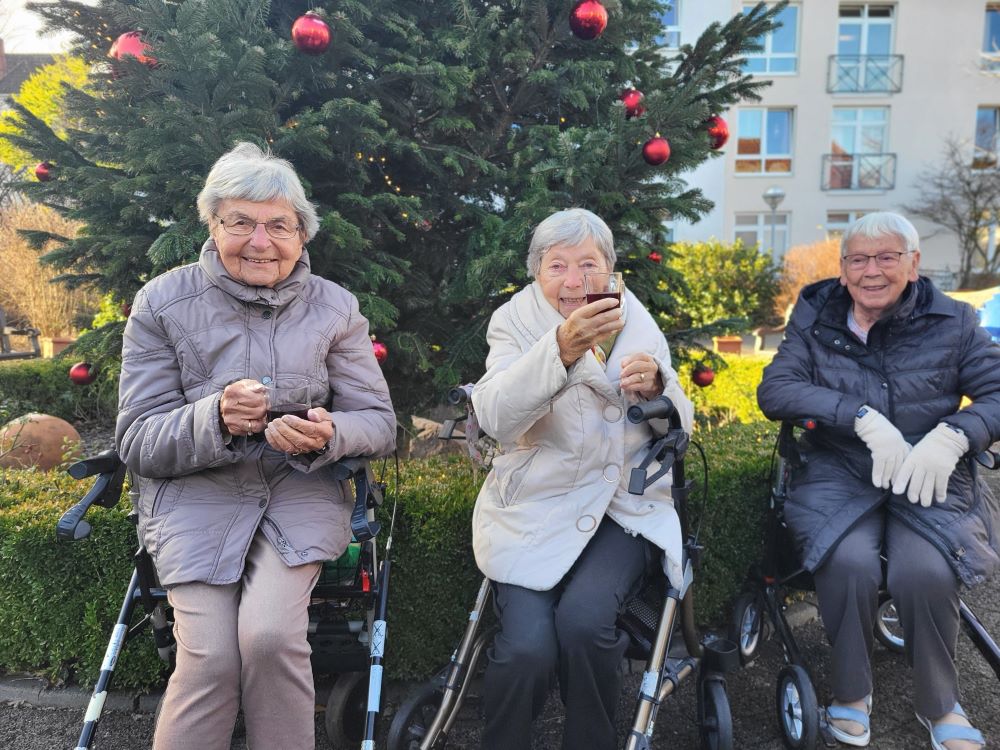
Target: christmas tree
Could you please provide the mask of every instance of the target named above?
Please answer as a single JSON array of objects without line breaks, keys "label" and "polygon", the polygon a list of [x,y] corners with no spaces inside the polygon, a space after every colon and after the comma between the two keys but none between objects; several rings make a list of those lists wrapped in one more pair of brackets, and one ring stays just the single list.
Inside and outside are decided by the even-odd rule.
[{"label": "christmas tree", "polygon": [[[741,59],[772,26],[777,6],[760,6],[706,30],[695,43],[666,55],[660,43],[664,4],[653,0],[547,1],[300,0],[102,0],[93,6],[70,1],[30,3],[52,28],[75,31],[74,51],[92,65],[89,83],[64,98],[73,127],[58,135],[25,108],[19,108],[20,129],[11,142],[52,165],[50,180],[24,185],[30,196],[85,224],[82,234],[63,242],[48,258],[71,283],[90,283],[126,302],[154,274],[195,259],[208,231],[198,223],[194,200],[213,161],[240,139],[266,145],[295,165],[322,217],[322,230],[308,247],[314,270],[354,291],[379,338],[391,351],[384,365],[397,407],[404,411],[438,399],[443,387],[479,376],[485,354],[485,330],[490,314],[527,280],[523,261],[534,224],[555,210],[579,205],[595,211],[611,225],[629,288],[669,326],[673,305],[668,272],[662,263],[664,221],[673,217],[695,220],[712,204],[681,181],[684,173],[711,156],[719,136],[709,119],[763,86],[742,73]],[[121,325],[102,331],[101,344],[114,350]],[[607,23],[601,34],[600,11],[606,6]]]}]

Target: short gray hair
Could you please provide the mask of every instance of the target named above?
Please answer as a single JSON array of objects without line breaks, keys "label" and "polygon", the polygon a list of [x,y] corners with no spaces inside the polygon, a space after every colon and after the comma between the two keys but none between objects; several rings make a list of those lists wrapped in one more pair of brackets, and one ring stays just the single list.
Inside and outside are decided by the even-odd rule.
[{"label": "short gray hair", "polygon": [[226,200],[270,201],[284,200],[292,206],[305,233],[306,242],[314,237],[320,226],[315,206],[307,199],[301,183],[291,163],[272,154],[249,142],[238,142],[234,148],[220,157],[213,166],[197,199],[200,219],[209,227],[220,204]]},{"label": "short gray hair", "polygon": [[907,252],[919,251],[919,235],[913,224],[903,216],[894,212],[873,212],[866,215],[852,223],[844,233],[841,239],[840,253],[842,257],[846,252],[848,244],[854,237],[878,238],[890,235],[897,237],[903,244]]},{"label": "short gray hair", "polygon": [[570,246],[576,246],[588,239],[592,239],[607,261],[609,270],[613,270],[617,259],[612,232],[605,222],[591,211],[580,208],[571,208],[554,213],[538,224],[534,231],[529,247],[527,259],[527,268],[529,275],[533,278],[538,276],[544,254],[553,246],[564,244]]}]

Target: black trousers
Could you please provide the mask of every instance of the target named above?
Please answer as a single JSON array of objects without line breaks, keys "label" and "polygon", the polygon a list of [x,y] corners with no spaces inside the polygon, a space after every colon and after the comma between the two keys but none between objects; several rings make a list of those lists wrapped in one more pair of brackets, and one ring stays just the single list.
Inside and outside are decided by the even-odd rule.
[{"label": "black trousers", "polygon": [[831,670],[833,695],[838,701],[849,702],[860,700],[872,692],[871,656],[878,594],[882,579],[880,554],[884,543],[887,561],[887,587],[894,601],[904,632],[906,660],[914,671],[914,707],[921,716],[936,719],[949,712],[959,699],[958,674],[954,663],[959,627],[958,580],[944,556],[931,544],[896,518],[880,510],[864,519],[845,536],[814,575],[821,617],[832,647]]},{"label": "black trousers", "polygon": [[509,584],[495,584],[495,601],[501,628],[490,651],[485,680],[484,703],[486,722],[482,747],[487,750],[528,750],[531,746],[531,723],[543,708],[557,669],[566,713],[562,746],[566,750],[612,750],[616,743],[615,715],[622,683],[621,666],[629,638],[616,627],[617,616],[637,588],[659,549],[641,537],[628,534],[606,515],[597,531],[565,577],[550,591],[536,591]]}]

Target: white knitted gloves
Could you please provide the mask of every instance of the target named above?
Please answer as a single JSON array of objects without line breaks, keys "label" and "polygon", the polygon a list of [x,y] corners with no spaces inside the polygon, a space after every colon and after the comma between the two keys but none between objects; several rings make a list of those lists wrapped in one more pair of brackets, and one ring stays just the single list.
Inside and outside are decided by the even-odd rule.
[{"label": "white knitted gloves", "polygon": [[900,494],[905,490],[910,503],[920,502],[923,507],[929,507],[933,499],[940,503],[946,499],[949,478],[959,460],[969,449],[968,438],[961,432],[944,423],[940,423],[915,445],[906,458],[893,481],[893,493]]},{"label": "white knitted gloves", "polygon": [[865,442],[871,453],[873,462],[872,482],[875,486],[886,490],[892,482],[894,475],[904,463],[911,448],[897,428],[893,425],[879,412],[869,407],[863,407],[864,415],[855,419],[854,426],[855,433]]}]

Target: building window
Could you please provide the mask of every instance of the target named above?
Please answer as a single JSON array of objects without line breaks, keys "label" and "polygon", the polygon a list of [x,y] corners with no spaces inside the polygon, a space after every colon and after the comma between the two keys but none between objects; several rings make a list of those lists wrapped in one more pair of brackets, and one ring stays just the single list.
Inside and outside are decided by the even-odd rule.
[{"label": "building window", "polygon": [[737,173],[753,174],[772,173],[791,173],[792,157],[792,109],[741,108],[739,112],[737,150],[735,169]]},{"label": "building window", "polygon": [[849,211],[827,211],[825,229],[827,239],[840,240],[847,228],[858,219],[859,219],[872,211],[867,210],[853,210]]},{"label": "building window", "polygon": [[774,218],[773,234],[774,240],[772,244],[772,215],[768,213],[737,213],[735,216],[734,239],[740,241],[747,247],[759,246],[765,250],[769,250],[776,259],[784,256],[787,250],[789,218],[789,213],[775,213]]},{"label": "building window", "polygon": [[837,53],[833,60],[829,91],[834,92],[895,92],[900,90],[902,74],[902,57],[892,55],[893,43],[893,6],[883,4],[842,4],[839,9],[839,18],[837,38]]},{"label": "building window", "polygon": [[[747,55],[743,65],[744,72],[763,74],[793,74],[797,72],[797,47],[799,7],[795,5],[788,5],[774,19],[782,25],[758,40],[763,48],[760,52]],[[744,7],[744,13],[748,13],[755,6],[747,3]]]},{"label": "building window", "polygon": [[859,189],[890,189],[894,187],[895,167],[895,155],[887,152],[888,117],[889,112],[887,107],[835,107],[833,111],[831,134],[831,153],[824,155],[822,189],[844,190]]},{"label": "building window", "polygon": [[973,169],[985,169],[997,166],[997,137],[1000,126],[1000,107],[980,107],[977,111],[975,131],[975,145],[973,163]]},{"label": "building window", "polygon": [[984,68],[993,71],[1000,71],[1000,3],[991,3],[986,6],[982,51]]},{"label": "building window", "polygon": [[656,42],[670,49],[675,49],[680,47],[680,0],[671,0],[667,10],[660,14],[663,29],[663,34],[657,37]]}]

